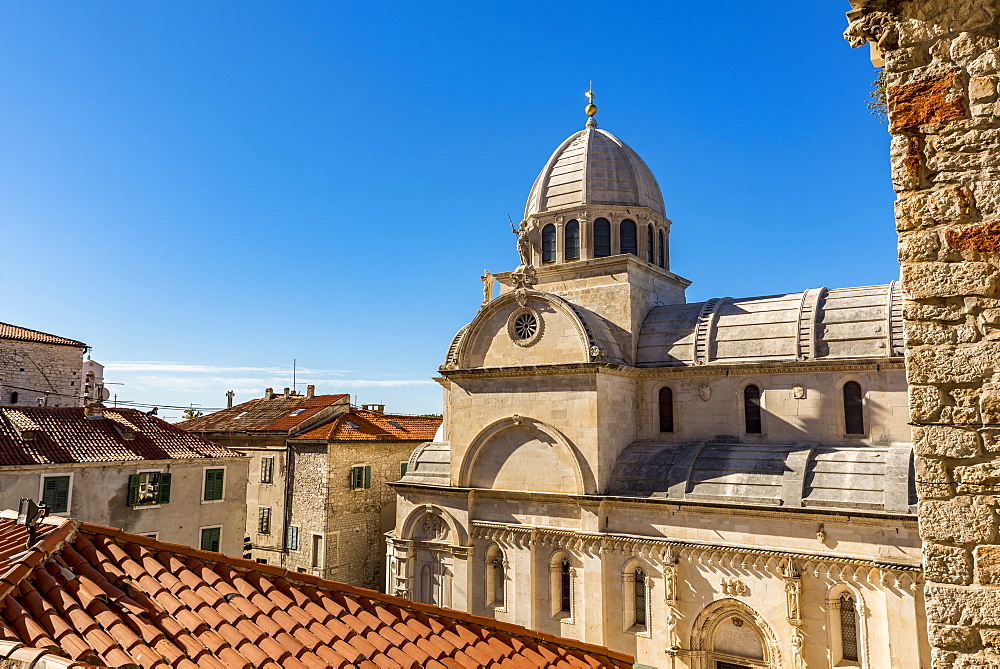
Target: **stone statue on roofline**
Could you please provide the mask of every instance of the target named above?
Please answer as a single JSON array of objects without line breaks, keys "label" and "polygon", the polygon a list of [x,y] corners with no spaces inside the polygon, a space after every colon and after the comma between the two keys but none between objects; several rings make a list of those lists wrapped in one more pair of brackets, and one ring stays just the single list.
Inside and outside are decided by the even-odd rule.
[{"label": "stone statue on roofline", "polygon": [[512,222],[511,225],[512,231],[517,237],[517,248],[520,258],[520,263],[521,267],[526,267],[531,265],[531,254],[532,246],[529,237],[529,231],[526,220],[522,220],[519,228],[515,228]]}]

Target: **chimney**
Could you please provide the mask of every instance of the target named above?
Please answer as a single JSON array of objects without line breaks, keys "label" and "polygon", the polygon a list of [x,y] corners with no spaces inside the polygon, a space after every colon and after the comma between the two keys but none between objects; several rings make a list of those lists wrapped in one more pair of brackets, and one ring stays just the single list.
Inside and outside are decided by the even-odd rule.
[{"label": "chimney", "polygon": [[98,401],[94,402],[91,402],[86,405],[84,413],[86,419],[92,420],[103,419],[105,418],[104,411],[105,407]]},{"label": "chimney", "polygon": [[367,404],[362,406],[362,409],[376,413],[382,414],[384,412],[385,404]]},{"label": "chimney", "polygon": [[313,398],[315,394],[315,385],[307,385],[306,394],[306,398],[309,399]]},{"label": "chimney", "polygon": [[227,408],[231,409],[233,405],[233,399],[235,394],[236,393],[232,390],[226,392],[227,400]]},{"label": "chimney", "polygon": [[264,395],[264,399],[268,400],[273,399],[274,395],[274,393],[273,388],[266,388]]},{"label": "chimney", "polygon": [[286,387],[283,390],[283,395],[286,400],[290,397],[290,388]]}]

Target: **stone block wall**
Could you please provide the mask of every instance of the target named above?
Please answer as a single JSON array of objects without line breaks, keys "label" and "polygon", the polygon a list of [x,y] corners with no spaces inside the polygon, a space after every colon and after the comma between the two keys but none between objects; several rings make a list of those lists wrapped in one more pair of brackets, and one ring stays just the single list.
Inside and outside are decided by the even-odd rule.
[{"label": "stone block wall", "polygon": [[[0,339],[0,405],[39,406],[39,399],[48,407],[75,407],[82,406],[83,385],[82,372],[84,349],[79,347]],[[12,394],[16,392],[16,402]]]},{"label": "stone block wall", "polygon": [[996,0],[854,0],[846,36],[853,46],[872,43],[875,64],[883,58],[891,149],[892,181],[897,194],[896,215],[905,302],[906,360],[919,485],[928,624],[935,667],[1000,667],[1000,589],[995,575],[1000,559],[1000,537],[997,532],[1000,473],[1000,257],[1000,121],[998,117],[998,62],[1000,58],[1000,9]]}]

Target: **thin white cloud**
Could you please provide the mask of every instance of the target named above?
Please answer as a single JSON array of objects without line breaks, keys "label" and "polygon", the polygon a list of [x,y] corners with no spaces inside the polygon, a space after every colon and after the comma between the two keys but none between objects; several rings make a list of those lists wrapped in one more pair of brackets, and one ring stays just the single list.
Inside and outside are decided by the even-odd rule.
[{"label": "thin white cloud", "polygon": [[[291,373],[291,369],[287,367],[242,367],[236,366],[232,367],[160,361],[111,361],[102,363],[106,371],[123,372],[173,372],[202,374],[207,373],[258,373],[280,375],[287,375]],[[335,375],[349,373],[350,370],[319,370],[308,368],[298,368],[298,374],[330,374]]]},{"label": "thin white cloud", "polygon": [[[140,390],[157,388],[178,391],[215,390],[222,393],[228,390],[233,390],[240,394],[248,394],[255,395],[262,394],[265,387],[273,387],[277,390],[282,390],[273,384],[273,379],[260,378],[179,376],[161,375],[141,375],[126,380],[127,386]],[[435,381],[428,379],[356,379],[331,378],[326,379],[305,377],[299,383],[299,389],[304,384],[314,385],[327,394],[347,388],[384,387],[397,387],[435,385]]]}]

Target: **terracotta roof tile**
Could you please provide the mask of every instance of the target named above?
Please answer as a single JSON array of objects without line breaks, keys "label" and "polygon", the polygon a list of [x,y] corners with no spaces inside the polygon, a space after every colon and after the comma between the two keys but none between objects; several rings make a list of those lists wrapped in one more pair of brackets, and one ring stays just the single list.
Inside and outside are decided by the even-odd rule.
[{"label": "terracotta roof tile", "polygon": [[[138,537],[114,529],[52,518],[45,539],[0,567],[0,638],[61,655],[67,664],[73,659],[104,666],[182,667],[186,669],[236,667],[312,668],[327,667],[439,667],[462,669],[480,666],[631,667],[631,658],[598,647],[459,612],[451,611],[247,561]],[[0,514],[0,547],[6,537],[17,537],[10,514]]]},{"label": "terracotta roof tile", "polygon": [[[105,419],[87,419],[83,408],[23,407],[2,407],[0,411],[0,465],[15,465],[162,460],[181,458],[240,458],[243,454],[208,441],[157,418],[134,409],[104,408]],[[137,428],[128,440],[116,427],[116,418],[126,419]],[[31,430],[24,429],[25,421],[31,421]],[[0,547],[4,539],[0,535]]]},{"label": "terracotta roof tile", "polygon": [[22,341],[87,348],[87,345],[82,342],[42,332],[5,323],[0,323],[0,339],[4,339]]},{"label": "terracotta roof tile", "polygon": [[432,441],[442,422],[442,418],[388,414],[369,410],[353,408],[349,413],[342,414],[332,421],[319,426],[294,437],[292,439],[338,441]]},{"label": "terracotta roof tile", "polygon": [[206,433],[213,432],[287,432],[303,422],[315,418],[325,410],[332,416],[336,413],[335,406],[345,411],[349,408],[349,394],[318,395],[310,398],[303,395],[293,395],[286,397],[280,393],[270,399],[257,398],[226,409],[176,424],[181,428],[190,432]]}]

